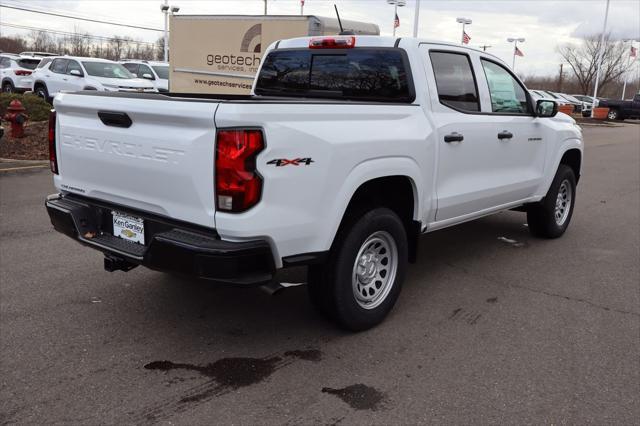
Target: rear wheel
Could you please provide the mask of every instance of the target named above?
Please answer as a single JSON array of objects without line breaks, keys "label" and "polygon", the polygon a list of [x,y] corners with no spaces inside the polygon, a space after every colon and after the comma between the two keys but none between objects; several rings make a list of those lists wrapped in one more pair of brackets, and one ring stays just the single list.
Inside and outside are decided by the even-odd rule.
[{"label": "rear wheel", "polygon": [[309,294],[313,304],[322,314],[348,330],[359,331],[368,329],[382,322],[394,305],[399,295],[406,270],[408,251],[407,235],[403,223],[395,212],[386,208],[376,208],[353,220],[341,229],[326,264],[310,267],[308,281]]},{"label": "rear wheel", "polygon": [[5,93],[14,93],[15,91],[15,89],[13,85],[10,81],[7,81],[2,84],[2,92]]},{"label": "rear wheel", "polygon": [[565,164],[561,164],[558,169],[550,188],[544,199],[537,203],[528,206],[527,211],[528,226],[531,233],[535,236],[545,238],[556,238],[561,236],[566,231],[571,219],[575,202],[576,184],[575,176],[573,170]]},{"label": "rear wheel", "polygon": [[621,115],[618,109],[610,109],[608,113],[607,118],[610,120],[619,120],[621,119]]}]

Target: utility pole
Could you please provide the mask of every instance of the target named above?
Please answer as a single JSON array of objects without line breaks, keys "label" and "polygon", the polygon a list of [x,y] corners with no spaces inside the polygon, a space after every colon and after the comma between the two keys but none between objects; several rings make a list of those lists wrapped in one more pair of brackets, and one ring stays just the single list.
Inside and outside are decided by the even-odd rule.
[{"label": "utility pole", "polygon": [[560,66],[559,74],[557,91],[561,93],[562,93],[563,75],[563,63],[561,63]]},{"label": "utility pole", "polygon": [[606,0],[606,8],[604,21],[603,28],[600,41],[600,45],[597,54],[597,67],[595,84],[592,105],[592,113],[591,117],[594,118],[594,110],[596,106],[597,96],[601,67],[602,60],[603,56],[604,42],[607,24],[609,10],[610,0]]},{"label": "utility pole", "polygon": [[485,53],[487,49],[493,46],[489,45],[482,45],[478,47],[482,48]]},{"label": "utility pole", "polygon": [[164,0],[164,2],[161,6],[161,9],[164,14],[164,39],[163,54],[164,62],[168,62],[168,17],[169,9],[168,0]]},{"label": "utility pole", "polygon": [[268,14],[267,7],[267,0],[264,0],[264,15],[267,15]]}]

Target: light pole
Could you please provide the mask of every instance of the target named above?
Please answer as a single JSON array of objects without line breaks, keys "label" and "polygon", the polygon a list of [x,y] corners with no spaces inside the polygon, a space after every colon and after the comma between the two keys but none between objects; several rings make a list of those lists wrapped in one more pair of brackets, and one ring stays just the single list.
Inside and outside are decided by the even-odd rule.
[{"label": "light pole", "polygon": [[[634,57],[631,56],[631,50],[633,47],[633,42],[637,40],[631,39],[626,39],[628,40],[623,40],[624,43],[629,42],[630,44],[630,49],[628,50],[629,58],[628,67],[634,61]],[[621,100],[624,100],[624,97],[626,92],[627,78],[626,73],[626,69],[623,75],[623,80],[624,80],[622,93]]]},{"label": "light pole", "polygon": [[160,8],[164,15],[164,53],[163,58],[164,56],[164,62],[168,62],[168,17],[169,13],[174,14],[176,13],[181,9],[177,6],[169,6],[168,0],[164,0],[164,3],[162,3]]},{"label": "light pole", "polygon": [[516,72],[515,71],[515,59],[517,51],[518,51],[517,46],[519,42],[521,42],[519,43],[525,42],[525,38],[509,38],[506,40],[510,43],[514,43],[513,55],[512,64],[512,71]]},{"label": "light pole", "polygon": [[420,0],[414,0],[416,1],[415,5],[414,20],[413,37],[417,39],[418,34],[419,18],[420,4]]},{"label": "light pole", "polygon": [[406,5],[406,0],[387,0],[387,4],[394,5],[394,9],[393,28],[393,35],[395,38],[396,34],[396,27],[397,27],[396,23],[397,11],[398,7],[402,7]]},{"label": "light pole", "polygon": [[594,111],[596,106],[597,94],[599,82],[601,66],[603,56],[603,52],[605,36],[608,18],[610,0],[607,0],[603,28],[600,40],[600,45],[597,54],[597,63],[596,78],[595,82],[593,98],[592,102],[591,117],[594,118]]},{"label": "light pole", "polygon": [[462,17],[458,17],[455,22],[462,24],[462,28],[461,43],[465,45],[465,29],[466,25],[470,25],[472,24],[472,20],[467,18]]}]

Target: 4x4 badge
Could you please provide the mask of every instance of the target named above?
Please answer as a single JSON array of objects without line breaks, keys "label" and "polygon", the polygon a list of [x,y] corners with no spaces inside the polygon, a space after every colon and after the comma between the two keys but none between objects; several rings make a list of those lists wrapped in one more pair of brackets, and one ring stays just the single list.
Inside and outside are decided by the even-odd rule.
[{"label": "4x4 badge", "polygon": [[307,166],[314,162],[311,158],[298,158],[294,159],[274,159],[266,163],[269,165],[275,165],[276,167],[280,167],[284,166],[291,165],[297,166],[302,164]]}]

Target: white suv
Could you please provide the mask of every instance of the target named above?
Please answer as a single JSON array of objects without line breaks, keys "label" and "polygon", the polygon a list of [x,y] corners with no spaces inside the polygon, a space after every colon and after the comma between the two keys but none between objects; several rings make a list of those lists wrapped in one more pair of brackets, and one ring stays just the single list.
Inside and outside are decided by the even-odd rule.
[{"label": "white suv", "polygon": [[0,76],[2,92],[9,93],[22,93],[31,89],[32,85],[32,73],[42,58],[37,57],[16,55],[14,54],[0,54]]},{"label": "white suv", "polygon": [[138,77],[149,80],[159,92],[169,92],[169,64],[166,62],[161,62],[130,59],[126,59],[121,61],[120,61],[131,73]]},{"label": "white suv", "polygon": [[[50,62],[39,68],[33,80],[33,91],[38,95],[48,100],[52,99],[58,93],[62,91],[94,90],[103,91],[152,92],[157,92],[153,85],[145,80],[137,78],[121,65],[116,62],[103,59],[83,57],[72,57],[65,56],[51,58]],[[42,61],[47,62],[48,58]]]}]

